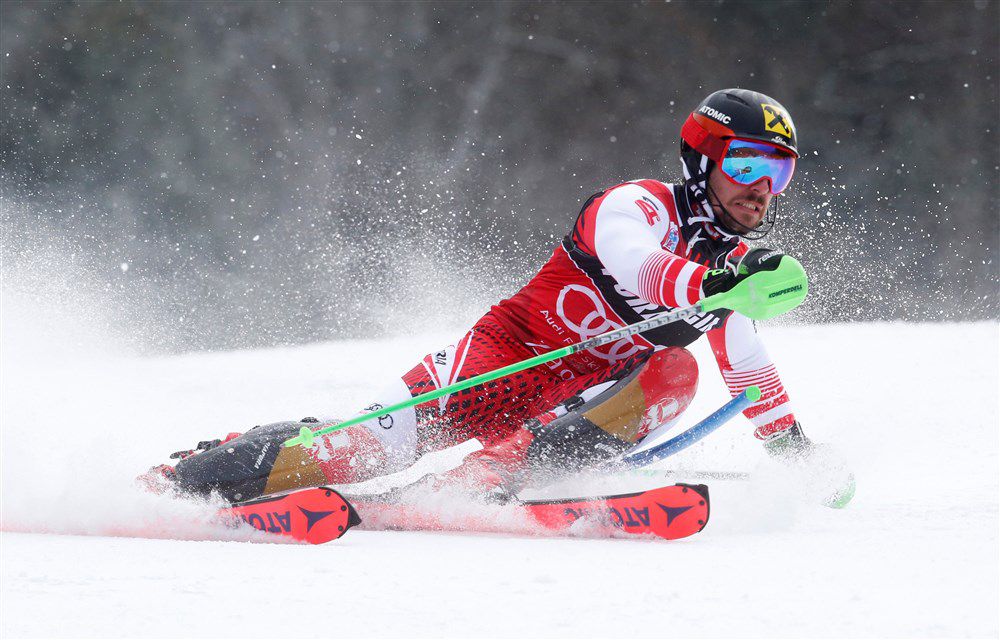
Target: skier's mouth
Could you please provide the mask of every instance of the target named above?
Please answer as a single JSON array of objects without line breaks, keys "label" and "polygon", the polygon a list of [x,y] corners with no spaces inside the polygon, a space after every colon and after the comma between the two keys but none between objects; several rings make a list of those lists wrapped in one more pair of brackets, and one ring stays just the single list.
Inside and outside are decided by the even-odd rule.
[{"label": "skier's mouth", "polygon": [[733,204],[744,209],[748,212],[755,214],[760,213],[763,209],[763,204],[754,202],[747,200],[736,200]]}]

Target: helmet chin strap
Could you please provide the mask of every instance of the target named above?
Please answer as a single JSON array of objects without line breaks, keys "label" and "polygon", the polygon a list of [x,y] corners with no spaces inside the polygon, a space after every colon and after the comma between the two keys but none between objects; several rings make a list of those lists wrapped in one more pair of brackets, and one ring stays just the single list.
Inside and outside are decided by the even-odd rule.
[{"label": "helmet chin strap", "polygon": [[[703,215],[693,215],[688,218],[687,224],[700,223],[712,237],[721,236],[725,241],[734,238],[739,234],[732,233],[717,219],[715,211],[710,202],[708,190],[708,177],[712,164],[711,160],[706,156],[695,152],[686,158],[682,156],[682,167],[685,178],[685,193],[687,197],[689,208],[692,213],[699,212]],[[694,158],[697,158],[696,173],[691,165],[695,164]]]}]

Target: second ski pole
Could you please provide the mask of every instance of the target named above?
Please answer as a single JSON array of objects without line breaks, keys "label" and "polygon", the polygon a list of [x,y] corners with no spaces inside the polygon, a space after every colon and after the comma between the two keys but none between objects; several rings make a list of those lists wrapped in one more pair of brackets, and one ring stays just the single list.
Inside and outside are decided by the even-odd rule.
[{"label": "second ski pole", "polygon": [[713,432],[741,412],[760,399],[762,391],[756,386],[750,386],[710,415],[682,433],[664,442],[649,448],[625,456],[623,460],[629,467],[642,467],[672,455],[691,446]]}]

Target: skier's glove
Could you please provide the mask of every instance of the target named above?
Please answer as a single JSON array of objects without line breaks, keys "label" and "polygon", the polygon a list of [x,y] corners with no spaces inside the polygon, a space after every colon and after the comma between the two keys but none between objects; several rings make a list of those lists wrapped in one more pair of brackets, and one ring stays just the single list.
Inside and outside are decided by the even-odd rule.
[{"label": "skier's glove", "polygon": [[740,282],[755,273],[772,270],[777,268],[784,254],[774,250],[763,248],[756,248],[737,258],[728,260],[725,269],[713,269],[706,272],[702,282],[702,290],[705,297],[728,291]]}]

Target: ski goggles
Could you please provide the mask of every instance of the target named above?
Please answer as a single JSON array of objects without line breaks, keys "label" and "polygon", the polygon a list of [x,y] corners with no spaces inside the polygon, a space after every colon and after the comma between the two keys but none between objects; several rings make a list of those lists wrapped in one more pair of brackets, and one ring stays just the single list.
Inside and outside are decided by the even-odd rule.
[{"label": "ski goggles", "polygon": [[770,180],[770,192],[774,195],[779,194],[787,188],[794,172],[796,161],[795,156],[776,146],[766,143],[732,138],[727,143],[720,166],[722,171],[731,182],[741,185],[750,185],[766,178]]}]

